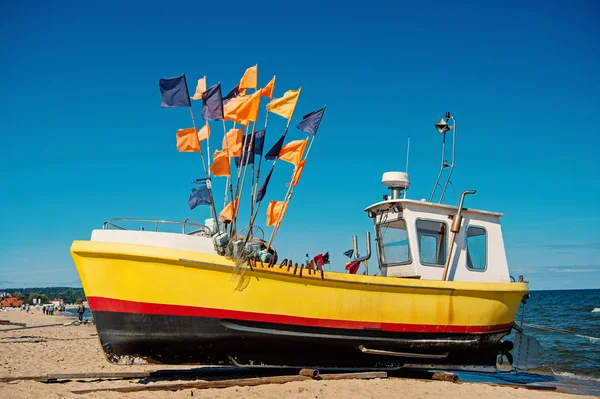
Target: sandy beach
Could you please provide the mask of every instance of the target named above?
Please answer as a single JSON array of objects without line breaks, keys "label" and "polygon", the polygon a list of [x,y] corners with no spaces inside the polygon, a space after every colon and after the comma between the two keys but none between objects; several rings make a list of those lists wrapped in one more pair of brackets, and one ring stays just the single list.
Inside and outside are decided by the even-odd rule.
[{"label": "sandy beach", "polygon": [[[72,393],[73,390],[129,386],[137,385],[139,380],[94,381],[50,383],[27,381],[0,382],[0,397],[5,398],[122,398],[180,398],[187,397],[216,398],[337,398],[359,397],[372,398],[395,398],[399,397],[420,398],[436,397],[442,392],[445,398],[478,399],[483,397],[522,398],[585,398],[585,396],[472,383],[455,383],[393,378],[371,380],[303,381],[248,387],[236,387],[216,389],[187,389],[176,391],[162,391],[123,393],[102,391],[80,395]],[[105,360],[94,324],[47,327],[0,332],[0,377],[32,376],[53,373],[133,372],[173,369],[190,367],[146,365],[114,365]],[[12,309],[0,311],[0,320],[8,320],[33,326],[53,324],[69,324],[73,319],[60,316],[45,316],[38,308],[28,312]],[[19,328],[15,325],[0,325],[0,330]],[[149,384],[166,383],[162,381]]]}]

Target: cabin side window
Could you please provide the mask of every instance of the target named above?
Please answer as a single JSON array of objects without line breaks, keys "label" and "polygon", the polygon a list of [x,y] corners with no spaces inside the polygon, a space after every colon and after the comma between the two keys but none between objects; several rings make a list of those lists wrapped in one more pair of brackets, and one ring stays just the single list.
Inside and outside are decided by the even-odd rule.
[{"label": "cabin side window", "polygon": [[466,246],[467,248],[467,267],[472,270],[483,271],[487,268],[487,233],[485,229],[481,227],[469,226],[467,230]]},{"label": "cabin side window", "polygon": [[417,237],[419,246],[419,252],[420,262],[425,265],[445,266],[447,245],[446,241],[447,233],[447,227],[446,223],[437,221],[418,219],[416,222]]},{"label": "cabin side window", "polygon": [[382,264],[386,265],[411,263],[411,257],[408,239],[408,235],[405,221],[401,219],[392,222],[382,223],[378,227],[379,243],[381,251]]}]

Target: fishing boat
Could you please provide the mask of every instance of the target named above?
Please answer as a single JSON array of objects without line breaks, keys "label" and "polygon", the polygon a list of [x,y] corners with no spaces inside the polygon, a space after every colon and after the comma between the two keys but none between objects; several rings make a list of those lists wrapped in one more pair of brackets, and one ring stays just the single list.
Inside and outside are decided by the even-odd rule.
[{"label": "fishing boat", "polygon": [[[112,219],[93,232],[89,241],[73,241],[71,252],[93,315],[102,347],[109,361],[119,363],[140,359],[148,363],[222,365],[226,364],[307,367],[345,367],[376,368],[423,364],[494,367],[499,356],[508,350],[503,338],[512,331],[518,309],[528,292],[527,282],[510,277],[501,228],[501,213],[465,208],[465,197],[476,191],[464,191],[457,206],[442,203],[455,164],[453,139],[451,161],[446,161],[443,146],[441,167],[429,201],[406,198],[410,182],[407,172],[385,172],[381,181],[390,191],[383,200],[366,207],[366,216],[373,220],[378,267],[377,275],[324,270],[321,262],[295,262],[278,255],[270,243],[257,239],[229,239],[213,218],[203,225],[191,221],[175,222],[160,220]],[[354,235],[350,269],[367,268],[371,256],[371,237],[367,231],[364,256],[359,256],[358,241]],[[449,113],[436,124],[445,145],[447,132],[456,135],[455,120]],[[126,228],[146,223],[153,228]],[[251,243],[255,246],[251,251],[239,251]],[[175,225],[178,231],[162,231]]]},{"label": "fishing boat", "polygon": [[[464,208],[465,197],[476,191],[464,191],[457,206],[442,203],[454,168],[456,119],[448,113],[434,126],[442,136],[442,163],[429,200],[414,201],[406,197],[409,186],[408,163],[405,172],[385,172],[381,181],[391,192],[364,210],[373,221],[379,271],[374,276],[367,271],[372,249],[370,232],[366,233],[366,254],[359,256],[357,236],[353,237],[354,248],[344,253],[350,259],[343,272],[322,269],[329,256],[318,255],[299,264],[278,254],[273,241],[295,191],[325,111],[325,107],[305,115],[296,128],[312,137],[283,144],[302,89],[286,91],[282,97],[273,99],[275,76],[262,88],[258,89],[258,65],[248,68],[233,91],[222,97],[220,83],[206,89],[206,77],[199,79],[194,96],[190,98],[185,75],[159,80],[163,108],[189,107],[193,128],[179,129],[176,135],[178,152],[199,152],[206,177],[197,181],[189,200],[190,211],[199,205],[209,205],[212,216],[202,225],[188,219],[182,222],[158,220],[111,219],[92,232],[90,241],[74,241],[70,249],[97,327],[102,348],[110,362],[125,363],[136,361],[170,364],[225,364],[304,367],[382,368],[429,364],[460,366],[494,366],[498,355],[510,355],[511,344],[502,339],[518,326],[514,322],[519,305],[527,298],[528,287],[525,281],[511,281],[502,236],[500,213]],[[266,226],[274,226],[267,241],[254,224],[277,160],[295,165],[284,201],[269,201]],[[258,187],[268,115],[272,113],[288,120],[282,136],[263,157],[272,163],[269,173]],[[250,222],[244,229],[238,214],[249,164],[252,164]],[[215,152],[210,166],[210,121],[223,122],[223,148]],[[217,215],[212,188],[212,177],[227,177],[224,209]],[[196,125],[191,100],[201,100],[204,125],[200,130]],[[256,131],[260,100],[268,96],[264,129]],[[450,162],[446,160],[446,136],[450,131],[452,140]],[[234,157],[238,166],[236,177],[230,165]],[[227,132],[226,121],[233,121],[233,128]],[[259,157],[255,178],[255,156]],[[209,155],[205,161],[203,143]]]}]

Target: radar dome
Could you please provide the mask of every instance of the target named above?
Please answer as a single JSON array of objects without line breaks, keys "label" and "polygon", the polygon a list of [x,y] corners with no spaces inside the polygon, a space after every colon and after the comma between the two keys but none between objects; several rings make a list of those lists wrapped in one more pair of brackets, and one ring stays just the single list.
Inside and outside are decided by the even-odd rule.
[{"label": "radar dome", "polygon": [[382,183],[390,189],[394,188],[407,190],[410,184],[409,175],[404,172],[384,172],[382,178]]},{"label": "radar dome", "polygon": [[382,183],[391,190],[392,194],[391,199],[399,199],[402,190],[407,190],[410,184],[409,177],[408,173],[402,172],[384,172],[382,178]]}]

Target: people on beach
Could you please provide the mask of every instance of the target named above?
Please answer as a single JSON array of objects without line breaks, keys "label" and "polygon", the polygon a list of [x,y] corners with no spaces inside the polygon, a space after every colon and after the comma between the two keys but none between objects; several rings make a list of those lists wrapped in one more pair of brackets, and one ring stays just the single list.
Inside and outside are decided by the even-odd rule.
[{"label": "people on beach", "polygon": [[83,315],[85,311],[85,307],[84,307],[83,303],[80,303],[77,312],[79,321],[83,321]]}]

